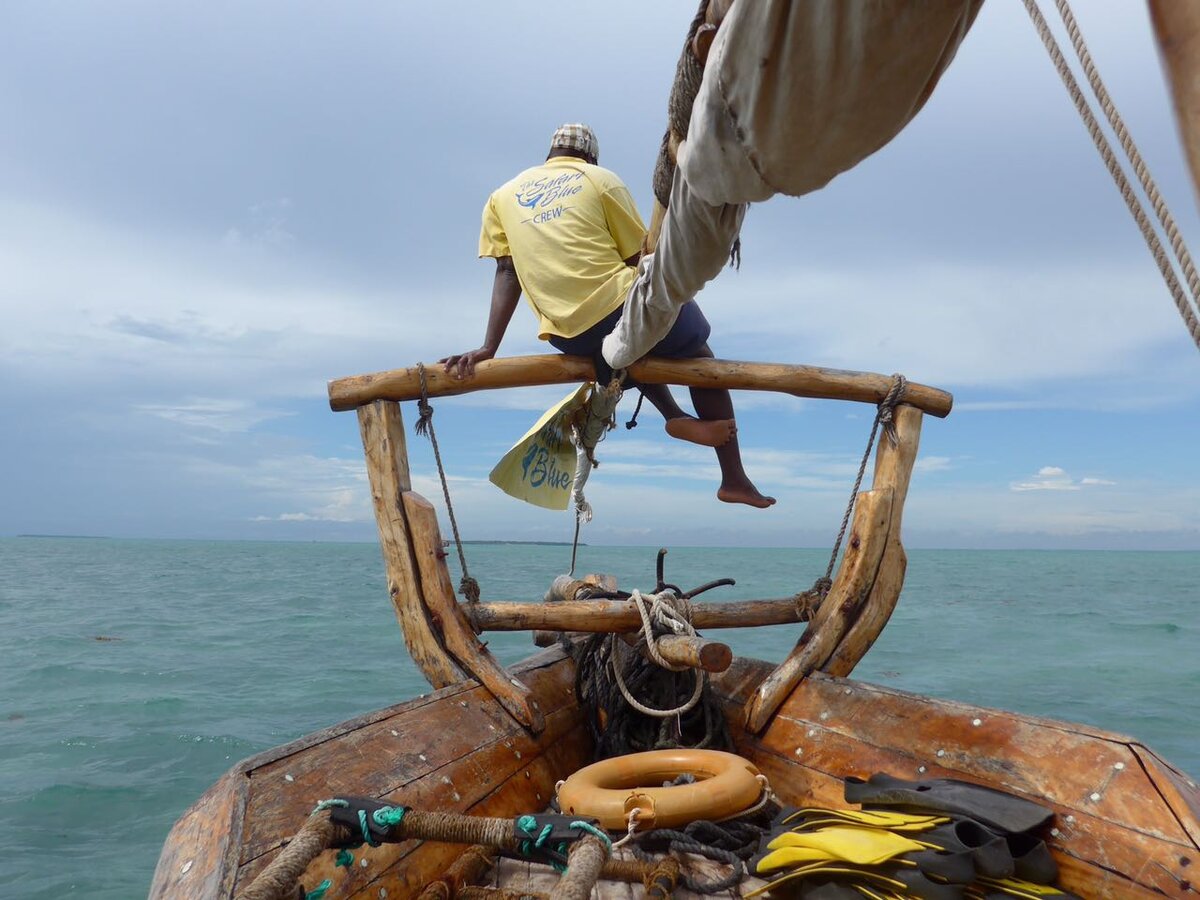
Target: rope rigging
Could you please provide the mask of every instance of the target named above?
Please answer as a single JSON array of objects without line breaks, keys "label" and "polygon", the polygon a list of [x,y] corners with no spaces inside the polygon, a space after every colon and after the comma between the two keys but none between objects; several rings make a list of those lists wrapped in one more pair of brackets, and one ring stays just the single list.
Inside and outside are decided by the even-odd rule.
[{"label": "rope rigging", "polygon": [[1056,4],[1089,83],[1154,209],[1175,254],[1174,261],[1181,269],[1191,291],[1190,300],[1179,279],[1156,231],[1092,110],[1035,0],[1024,0],[1025,7],[1084,124],[1146,242],[1189,333],[1200,350],[1200,282],[1190,256],[1180,236],[1176,225],[1096,70],[1067,0],[1056,0]]},{"label": "rope rigging", "polygon": [[417,363],[420,380],[421,398],[418,402],[419,417],[415,427],[415,433],[428,437],[431,443],[457,551],[463,574],[458,588],[469,603],[477,603],[481,596],[478,582],[469,573],[462,542],[459,532],[451,500],[446,476],[433,424],[433,408],[428,399],[428,395],[425,370],[423,363]]},{"label": "rope rigging", "polygon": [[845,512],[824,575],[818,579],[810,590],[797,596],[797,601],[818,601],[824,598],[832,586],[832,575],[850,519],[870,455],[875,443],[878,431],[881,426],[887,439],[892,446],[896,446],[897,438],[894,422],[894,409],[903,399],[908,379],[896,372],[888,392],[878,405],[877,410]]}]

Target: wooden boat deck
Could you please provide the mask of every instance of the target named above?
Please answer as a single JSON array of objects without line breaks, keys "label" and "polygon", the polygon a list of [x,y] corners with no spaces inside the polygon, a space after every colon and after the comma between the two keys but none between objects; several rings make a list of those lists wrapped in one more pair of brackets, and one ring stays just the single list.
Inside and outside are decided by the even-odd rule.
[{"label": "wooden boat deck", "polygon": [[[547,867],[519,860],[501,859],[492,870],[486,885],[508,891],[531,895],[548,896],[558,881],[559,875]],[[645,893],[641,884],[604,879],[598,882],[593,892],[593,900],[643,900]],[[727,873],[728,869],[706,858],[684,853],[679,859],[698,880],[713,882]],[[696,893],[678,885],[672,896],[677,900],[707,900],[709,895]],[[756,877],[748,877],[741,882],[741,892],[745,893],[765,883]],[[623,848],[614,851],[613,859],[634,860],[633,854]]]},{"label": "wooden boat deck", "polygon": [[[1200,863],[1200,793],[1195,784],[1134,740],[1093,729],[925,697],[815,673],[797,687],[761,736],[736,728],[738,751],[768,775],[773,788],[786,803],[842,806],[841,779],[884,771],[900,777],[946,776],[987,784],[1049,805],[1058,813],[1050,843],[1062,869],[1062,886],[1086,897],[1196,897],[1190,878]],[[249,883],[302,823],[318,800],[341,794],[368,795],[423,809],[504,817],[545,808],[558,780],[589,762],[591,749],[573,693],[573,665],[556,649],[537,655],[515,669],[545,714],[547,728],[535,738],[471,681],[321,731],[236,765],[181,818],[167,841],[155,875],[151,897],[227,898]],[[463,850],[458,845],[410,842],[356,850],[352,869],[335,869],[332,852],[321,855],[310,867],[303,882],[310,888],[327,877],[334,883],[326,898],[413,897]],[[730,717],[742,716],[748,696],[772,667],[766,662],[742,659],[714,682]]]}]

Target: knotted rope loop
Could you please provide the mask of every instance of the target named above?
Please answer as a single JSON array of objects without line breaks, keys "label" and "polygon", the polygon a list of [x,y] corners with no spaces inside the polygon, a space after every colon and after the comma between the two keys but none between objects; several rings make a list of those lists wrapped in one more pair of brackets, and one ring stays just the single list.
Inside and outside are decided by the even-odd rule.
[{"label": "knotted rope loop", "polygon": [[613,850],[619,849],[632,840],[636,832],[638,819],[642,815],[643,811],[640,807],[634,807],[629,812],[627,818],[627,830],[625,835],[619,840],[611,845]]},{"label": "knotted rope loop", "polygon": [[828,593],[832,586],[832,579],[822,576],[815,580],[813,587],[806,591],[796,594],[793,599],[796,606],[799,621],[810,621],[816,608]]},{"label": "knotted rope loop", "polygon": [[631,599],[642,620],[642,632],[648,654],[659,667],[674,672],[682,672],[691,667],[671,663],[662,656],[657,648],[656,625],[660,634],[668,630],[677,635],[696,635],[695,629],[691,624],[692,610],[690,602],[676,595],[674,591],[668,590],[655,594],[643,594],[635,589],[632,593]]},{"label": "knotted rope loop", "polygon": [[609,835],[591,823],[583,820],[578,820],[570,823],[571,828],[591,835],[597,838],[606,849],[606,856],[610,856],[614,845]]},{"label": "knotted rope loop", "polygon": [[[635,589],[630,597],[642,620],[642,639],[638,644],[644,644],[647,653],[658,667],[676,673],[687,671],[690,667],[671,663],[660,654],[657,647],[656,625],[658,634],[669,632],[679,635],[696,635],[695,630],[691,623],[692,609],[690,602],[669,589],[658,593],[644,594]],[[693,670],[695,682],[692,694],[682,705],[669,709],[656,709],[643,704],[632,695],[622,675],[623,666],[619,646],[623,643],[616,634],[610,636],[611,648],[609,660],[617,687],[628,704],[645,715],[662,720],[683,715],[693,709],[701,699],[708,674],[700,670]]]},{"label": "knotted rope loop", "polygon": [[884,398],[878,405],[878,420],[890,444],[894,447],[898,441],[894,424],[894,415],[895,407],[901,402],[907,386],[907,379],[902,375],[896,372],[893,376],[893,382]]},{"label": "knotted rope loop", "polygon": [[429,402],[425,368],[423,363],[417,363],[421,395],[418,401],[419,417],[414,429],[417,434],[427,436],[431,443],[448,514],[463,575],[459,585],[459,592],[472,604],[477,603],[481,597],[479,584],[469,573],[462,542],[454,513],[447,480],[433,423],[433,408]]},{"label": "knotted rope loop", "polygon": [[432,421],[434,409],[424,395],[425,391],[425,381],[423,365],[417,364],[421,367],[422,398],[418,400],[418,419],[414,426],[415,433],[420,436],[429,437],[432,426]]}]

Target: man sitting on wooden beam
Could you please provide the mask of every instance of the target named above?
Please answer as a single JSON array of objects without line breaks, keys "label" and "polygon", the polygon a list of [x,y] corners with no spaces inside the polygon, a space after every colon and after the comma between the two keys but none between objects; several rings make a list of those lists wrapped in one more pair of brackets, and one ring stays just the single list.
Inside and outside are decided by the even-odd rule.
[{"label": "man sitting on wooden beam", "polygon": [[[615,174],[598,166],[598,143],[592,130],[583,124],[567,124],[555,131],[546,163],[524,171],[495,191],[484,208],[479,254],[497,260],[491,305],[483,347],[441,359],[446,371],[459,378],[471,375],[477,363],[495,357],[522,292],[539,318],[539,336],[563,353],[587,356],[600,362],[600,344],[621,317],[622,306],[635,278],[646,229],[627,188]],[[745,473],[741,459],[731,398],[728,390],[690,388],[697,416],[688,415],[679,407],[666,385],[638,385],[640,390],[665,418],[667,433],[676,438],[714,448],[723,476],[717,499],[764,508],[776,501],[760,493]],[[711,327],[695,302],[684,305],[672,327],[649,351],[651,355],[682,359],[714,356],[707,343]]]}]

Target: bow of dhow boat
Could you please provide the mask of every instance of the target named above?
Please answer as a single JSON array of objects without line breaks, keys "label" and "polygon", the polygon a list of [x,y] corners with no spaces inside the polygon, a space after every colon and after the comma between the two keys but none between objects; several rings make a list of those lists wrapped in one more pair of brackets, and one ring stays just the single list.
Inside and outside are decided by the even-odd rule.
[{"label": "bow of dhow boat", "polygon": [[[625,896],[640,881],[650,893],[739,889],[805,893],[815,885],[882,890],[877,896],[926,896],[902,891],[1035,890],[1015,896],[1187,896],[1200,836],[1200,793],[1188,779],[1129,737],[897,691],[846,679],[886,623],[899,595],[906,562],[899,525],[924,414],[947,415],[952,398],[938,390],[892,377],[790,365],[648,360],[632,371],[639,380],[716,384],[875,404],[879,430],[872,484],[855,494],[836,568],[793,596],[720,602],[702,596],[713,584],[688,589],[667,582],[662,552],[652,582],[623,590],[609,575],[548,574],[544,602],[481,601],[469,586],[456,598],[434,506],[411,489],[401,402],[416,399],[429,417],[430,399],[473,390],[591,379],[591,363],[572,357],[537,357],[486,362],[465,382],[423,366],[332,382],[331,404],[358,414],[390,594],[409,651],[436,690],[423,697],[343,723],[245,761],[230,771],[180,819],[163,850],[151,894],[157,897],[504,897],[600,890]],[[990,788],[1006,803],[1025,803],[1039,811],[1023,830],[972,806],[926,809],[920,795],[945,780]],[[792,651],[780,665],[733,656],[720,628],[804,625]],[[635,751],[659,745],[736,754],[752,771],[749,793],[726,790],[722,766],[686,756],[642,768]],[[526,629],[551,648],[508,670],[492,657],[481,634]],[[852,792],[885,776],[915,783],[907,794],[879,792],[859,804],[875,822],[814,821],[812,810],[855,811]],[[981,848],[940,846],[946,835],[980,827],[1009,863],[981,871],[971,859]],[[586,790],[562,792],[563,784],[597,758],[628,757],[618,772],[583,776]],[[896,810],[923,815],[929,834],[884,828]],[[868,853],[834,840],[849,827],[861,841],[883,842]],[[599,796],[620,809],[620,824],[603,818]],[[809,810],[785,822],[781,806]],[[689,821],[699,827],[667,817],[681,807]]]}]

